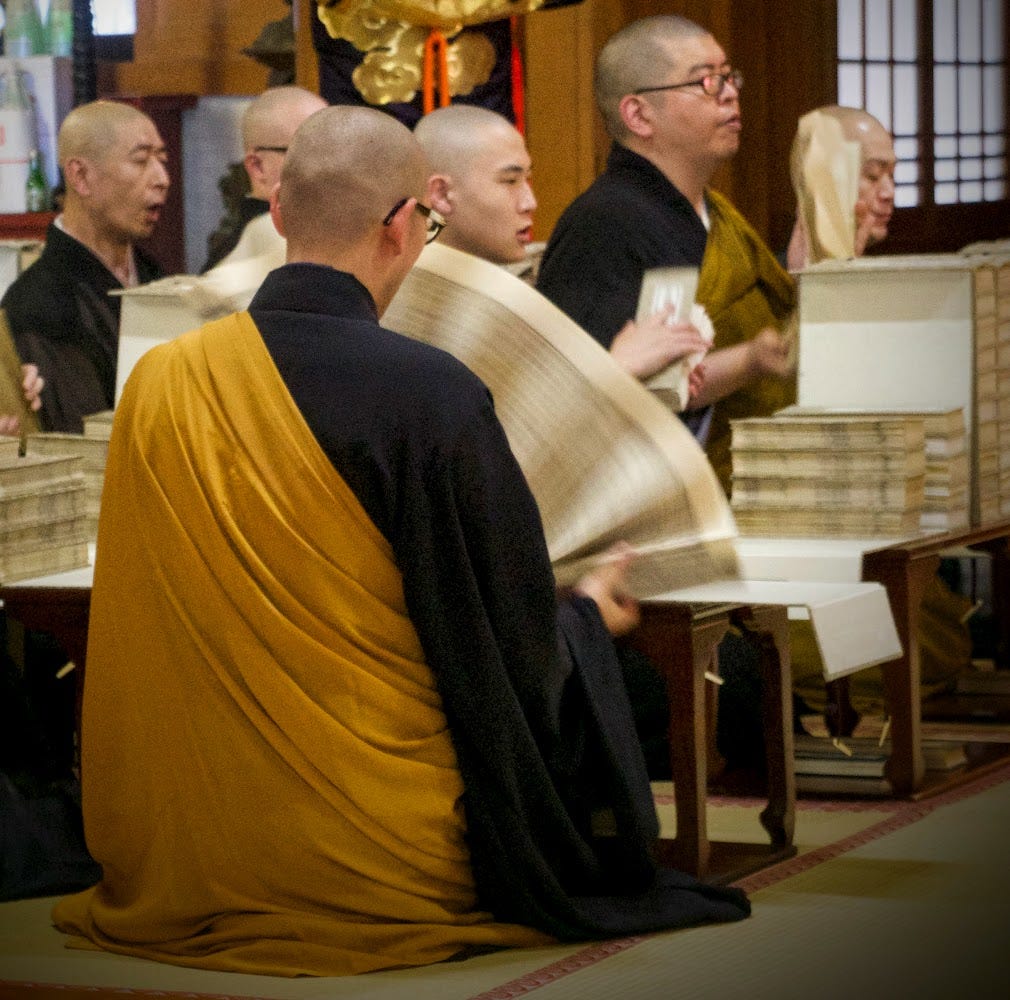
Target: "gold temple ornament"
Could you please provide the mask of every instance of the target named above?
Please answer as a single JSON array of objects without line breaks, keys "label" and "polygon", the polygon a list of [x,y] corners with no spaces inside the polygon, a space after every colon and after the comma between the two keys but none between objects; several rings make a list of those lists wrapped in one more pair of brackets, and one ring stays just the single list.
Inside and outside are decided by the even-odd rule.
[{"label": "gold temple ornament", "polygon": [[546,0],[340,0],[317,4],[317,15],[331,37],[345,40],[366,55],[352,75],[352,83],[367,102],[376,105],[410,101],[422,89],[426,112],[432,109],[436,90],[443,106],[453,97],[466,95],[488,80],[495,63],[495,48],[483,34],[465,31],[468,27],[527,13],[542,7]]}]

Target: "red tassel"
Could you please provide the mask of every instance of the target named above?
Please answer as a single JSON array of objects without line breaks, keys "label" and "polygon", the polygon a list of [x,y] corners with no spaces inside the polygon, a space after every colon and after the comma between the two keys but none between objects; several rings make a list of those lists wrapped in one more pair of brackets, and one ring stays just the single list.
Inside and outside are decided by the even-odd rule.
[{"label": "red tassel", "polygon": [[440,107],[448,106],[450,102],[447,48],[447,40],[442,32],[434,28],[430,31],[425,43],[422,71],[422,106],[424,115],[430,113],[435,107],[436,73],[437,67],[437,87]]},{"label": "red tassel", "polygon": [[515,125],[520,134],[525,134],[525,113],[523,67],[519,39],[519,19],[514,15],[510,20],[511,26],[511,68],[512,102]]}]

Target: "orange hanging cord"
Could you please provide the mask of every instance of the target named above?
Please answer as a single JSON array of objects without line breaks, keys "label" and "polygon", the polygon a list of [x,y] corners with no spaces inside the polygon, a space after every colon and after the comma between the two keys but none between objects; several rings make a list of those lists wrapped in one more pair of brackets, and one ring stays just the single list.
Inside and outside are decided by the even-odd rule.
[{"label": "orange hanging cord", "polygon": [[438,91],[439,106],[443,107],[450,104],[448,61],[448,43],[443,33],[434,28],[429,31],[425,44],[422,71],[422,88],[423,114],[429,114],[435,107],[435,91]]},{"label": "orange hanging cord", "polygon": [[515,127],[519,133],[525,135],[524,74],[519,32],[519,19],[515,16],[510,17],[511,31],[511,77],[512,103]]}]

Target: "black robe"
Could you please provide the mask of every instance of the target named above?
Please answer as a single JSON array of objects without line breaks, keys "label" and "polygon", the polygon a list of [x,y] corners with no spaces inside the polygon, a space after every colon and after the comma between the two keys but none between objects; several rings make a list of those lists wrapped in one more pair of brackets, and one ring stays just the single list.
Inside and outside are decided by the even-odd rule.
[{"label": "black robe", "polygon": [[[690,203],[652,163],[618,143],[613,143],[605,172],[565,210],[550,238],[541,263],[536,288],[608,349],[624,324],[635,317],[644,271],[654,267],[702,267],[708,232]],[[707,431],[710,406],[678,414],[694,435],[703,436]]]},{"label": "black robe", "polygon": [[649,160],[614,142],[603,174],[564,211],[551,235],[539,271],[536,288],[607,348],[626,321],[634,318],[643,275],[649,268],[686,266],[701,267],[707,243],[707,232],[697,213],[680,191]]},{"label": "black robe", "polygon": [[[45,247],[39,259],[15,280],[0,302],[8,320],[21,361],[36,364],[45,380],[39,417],[44,431],[83,432],[82,417],[114,407],[121,303],[120,297],[108,293],[124,286],[88,248],[53,224],[47,230]],[[134,250],[139,283],[146,283],[163,275],[158,264],[136,246]]]},{"label": "black robe", "polygon": [[[403,577],[407,607],[442,696],[464,781],[469,845],[481,904],[501,920],[531,925],[564,939],[619,935],[746,916],[750,905],[739,890],[710,888],[681,873],[655,869],[651,853],[659,826],[615,651],[593,601],[577,597],[557,607],[554,582],[536,503],[509,448],[486,387],[470,371],[443,352],[382,329],[369,294],[353,277],[322,266],[287,265],[269,274],[249,310],[288,389],[323,449],[392,547]],[[601,810],[613,816],[617,836],[595,837],[591,823]]]}]

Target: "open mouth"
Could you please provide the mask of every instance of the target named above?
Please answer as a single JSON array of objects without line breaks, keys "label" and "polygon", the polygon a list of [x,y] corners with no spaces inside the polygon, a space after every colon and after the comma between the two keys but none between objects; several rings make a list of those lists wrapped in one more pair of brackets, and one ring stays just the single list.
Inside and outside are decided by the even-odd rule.
[{"label": "open mouth", "polygon": [[528,226],[518,231],[517,236],[518,241],[522,244],[529,244],[532,240],[532,226]]}]

